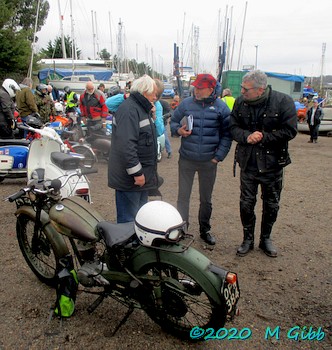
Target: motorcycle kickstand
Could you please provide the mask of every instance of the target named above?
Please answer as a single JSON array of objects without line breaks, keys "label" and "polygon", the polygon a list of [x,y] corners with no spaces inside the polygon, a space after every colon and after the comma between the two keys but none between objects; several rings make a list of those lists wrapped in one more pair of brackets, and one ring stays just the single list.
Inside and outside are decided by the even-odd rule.
[{"label": "motorcycle kickstand", "polygon": [[106,297],[105,294],[101,294],[87,309],[88,313],[91,314],[102,302],[105,298]]},{"label": "motorcycle kickstand", "polygon": [[120,328],[128,319],[130,315],[131,315],[134,310],[134,308],[133,307],[129,307],[128,311],[127,312],[124,317],[117,326],[114,330],[111,335],[111,337],[115,336],[116,333]]}]

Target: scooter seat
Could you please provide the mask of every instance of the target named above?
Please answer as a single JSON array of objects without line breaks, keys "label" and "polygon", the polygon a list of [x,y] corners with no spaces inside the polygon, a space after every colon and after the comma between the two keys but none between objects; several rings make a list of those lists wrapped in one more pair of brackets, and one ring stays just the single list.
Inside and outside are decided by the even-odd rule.
[{"label": "scooter seat", "polygon": [[97,224],[96,228],[98,233],[105,241],[107,246],[111,247],[115,245],[121,245],[129,240],[135,233],[134,222],[120,223],[113,223],[106,221],[102,221]]},{"label": "scooter seat", "polygon": [[30,144],[30,140],[22,139],[0,139],[0,146],[11,146],[16,145],[25,146],[29,146]]},{"label": "scooter seat", "polygon": [[71,170],[78,169],[80,164],[81,159],[77,157],[72,156],[72,155],[60,152],[52,152],[51,155],[51,159],[52,163],[64,170]]}]

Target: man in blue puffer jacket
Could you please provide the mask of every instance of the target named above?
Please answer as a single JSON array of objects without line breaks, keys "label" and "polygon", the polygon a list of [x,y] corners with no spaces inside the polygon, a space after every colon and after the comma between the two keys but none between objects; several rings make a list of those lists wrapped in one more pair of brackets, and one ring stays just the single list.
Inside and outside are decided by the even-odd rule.
[{"label": "man in blue puffer jacket", "polygon": [[[230,111],[226,104],[218,98],[221,92],[221,86],[211,74],[198,74],[196,79],[192,84],[194,87],[194,95],[183,100],[175,111],[171,119],[171,127],[172,135],[176,135],[181,136],[181,145],[179,150],[180,156],[178,166],[179,178],[177,207],[183,219],[189,224],[189,205],[194,177],[196,172],[198,173],[200,201],[199,213],[198,216],[200,232],[200,236],[208,245],[215,245],[215,239],[211,232],[210,220],[212,212],[212,193],[216,177],[218,163],[223,161],[227,155],[231,147],[232,139],[229,129],[229,119]],[[188,116],[192,116],[193,123],[192,130],[187,130],[186,120]]]}]

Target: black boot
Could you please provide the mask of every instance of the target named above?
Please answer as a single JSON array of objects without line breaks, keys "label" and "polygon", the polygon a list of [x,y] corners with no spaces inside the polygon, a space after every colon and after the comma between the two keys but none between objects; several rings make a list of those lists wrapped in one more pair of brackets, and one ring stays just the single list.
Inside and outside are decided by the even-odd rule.
[{"label": "black boot", "polygon": [[273,224],[264,224],[262,223],[260,240],[259,247],[259,248],[263,250],[266,255],[270,257],[277,257],[277,250],[274,246],[271,239],[270,238],[271,233]]},{"label": "black boot", "polygon": [[268,238],[265,238],[260,240],[259,248],[263,250],[266,255],[270,257],[277,257],[277,250],[272,243],[272,240]]},{"label": "black boot", "polygon": [[205,241],[208,245],[215,245],[216,241],[214,237],[211,233],[210,231],[208,231],[200,233],[200,235],[201,239]]},{"label": "black boot", "polygon": [[244,227],[243,231],[244,233],[244,237],[243,241],[241,245],[237,250],[237,255],[240,256],[244,256],[248,254],[254,247],[254,226],[249,226],[251,227]]}]

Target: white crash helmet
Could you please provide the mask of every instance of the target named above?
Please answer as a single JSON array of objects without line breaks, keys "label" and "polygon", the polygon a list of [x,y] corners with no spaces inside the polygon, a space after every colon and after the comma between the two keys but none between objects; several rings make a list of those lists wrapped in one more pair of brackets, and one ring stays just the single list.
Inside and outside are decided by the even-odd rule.
[{"label": "white crash helmet", "polygon": [[58,102],[55,102],[54,106],[57,113],[63,113],[64,110],[63,107],[62,103]]},{"label": "white crash helmet", "polygon": [[143,205],[139,210],[135,218],[135,232],[142,245],[147,246],[155,245],[158,241],[162,240],[170,242],[178,242],[186,230],[186,225],[177,209],[167,202],[155,200],[156,201],[151,201]]},{"label": "white crash helmet", "polygon": [[17,83],[12,79],[5,79],[3,82],[2,87],[7,91],[11,98],[14,98],[16,96],[16,92],[20,90],[22,90],[21,89]]}]

